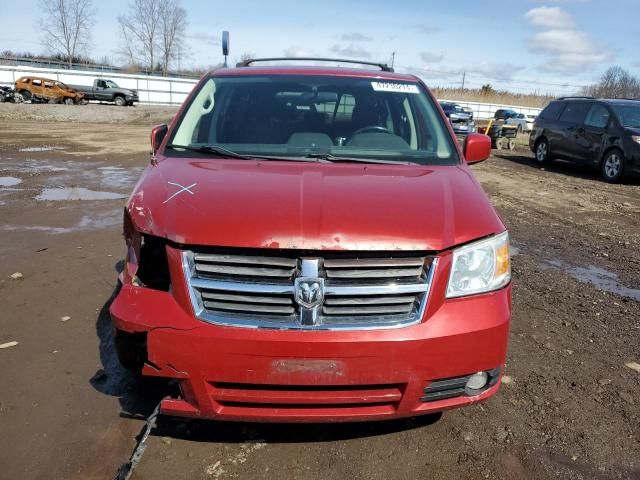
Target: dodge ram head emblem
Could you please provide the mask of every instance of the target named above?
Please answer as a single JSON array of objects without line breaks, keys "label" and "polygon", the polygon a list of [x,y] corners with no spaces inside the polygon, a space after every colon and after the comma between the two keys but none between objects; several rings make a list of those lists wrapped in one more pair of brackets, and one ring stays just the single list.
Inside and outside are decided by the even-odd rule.
[{"label": "dodge ram head emblem", "polygon": [[324,299],[324,279],[320,278],[311,278],[301,277],[295,279],[295,299],[297,303],[303,307],[311,309],[320,306]]}]

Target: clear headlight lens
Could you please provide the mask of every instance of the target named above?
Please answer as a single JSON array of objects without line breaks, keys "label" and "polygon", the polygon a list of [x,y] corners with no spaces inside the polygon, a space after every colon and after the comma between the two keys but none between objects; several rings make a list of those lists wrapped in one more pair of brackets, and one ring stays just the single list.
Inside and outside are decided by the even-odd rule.
[{"label": "clear headlight lens", "polygon": [[634,136],[631,136],[632,141],[633,141],[640,144],[640,136],[632,135]]},{"label": "clear headlight lens", "polygon": [[511,273],[508,231],[499,235],[463,246],[453,251],[453,259],[446,296],[450,298],[492,291],[504,286],[511,280]]}]

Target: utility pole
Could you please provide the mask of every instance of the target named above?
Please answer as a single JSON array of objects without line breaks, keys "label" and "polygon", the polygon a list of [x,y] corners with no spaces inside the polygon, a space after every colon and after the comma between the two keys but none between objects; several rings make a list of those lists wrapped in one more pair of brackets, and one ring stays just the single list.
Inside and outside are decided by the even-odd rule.
[{"label": "utility pole", "polygon": [[391,64],[391,68],[395,67],[394,66],[395,59],[396,53],[394,50],[392,53]]},{"label": "utility pole", "polygon": [[462,81],[462,85],[461,87],[463,91],[465,87],[465,82],[466,72],[463,72]]}]

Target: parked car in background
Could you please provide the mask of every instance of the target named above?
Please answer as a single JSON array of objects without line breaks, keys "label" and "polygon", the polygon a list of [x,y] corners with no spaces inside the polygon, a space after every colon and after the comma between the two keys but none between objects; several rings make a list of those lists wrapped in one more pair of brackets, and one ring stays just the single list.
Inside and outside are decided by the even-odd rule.
[{"label": "parked car in background", "polygon": [[0,86],[0,103],[9,102],[14,102],[16,98],[15,91],[12,87],[2,86]]},{"label": "parked car in background", "polygon": [[494,117],[494,119],[497,120],[505,120],[505,121],[512,117],[516,116],[519,113],[514,110],[510,109],[499,109],[495,112]]},{"label": "parked car in background", "polygon": [[15,81],[15,89],[21,96],[24,101],[55,103],[63,103],[69,105],[80,103],[85,98],[83,94],[61,82],[54,80],[42,77],[24,76]]},{"label": "parked car in background", "polygon": [[160,403],[162,414],[227,420],[277,422],[325,422],[379,420],[428,414],[485,401],[498,391],[505,366],[511,311],[511,276],[508,233],[468,165],[489,158],[491,145],[488,136],[470,132],[460,146],[427,86],[416,76],[396,73],[382,63],[374,69],[290,65],[250,67],[256,59],[205,74],[169,125],[156,126],[151,133],[152,158],[124,208],[125,261],[118,293],[110,308],[118,355],[124,365],[140,374],[173,379],[180,390]]},{"label": "parked car in background", "polygon": [[440,104],[446,116],[449,120],[455,133],[458,134],[467,134],[475,131],[475,124],[473,120],[473,113],[465,111],[460,105],[452,102],[441,101]]},{"label": "parked car in background", "polygon": [[507,119],[506,124],[511,125],[515,125],[518,129],[518,133],[526,132],[530,132],[533,128],[534,123],[536,115],[531,114],[527,114],[519,113]]},{"label": "parked car in background", "polygon": [[117,85],[114,81],[106,79],[95,79],[92,86],[73,85],[73,88],[83,93],[86,100],[91,100],[103,102],[112,102],[119,106],[133,105],[134,103],[139,101],[138,92],[135,90],[122,88]]},{"label": "parked car in background", "polygon": [[599,168],[604,179],[611,183],[618,182],[627,174],[640,173],[640,100],[620,100],[598,99],[587,97],[564,97],[551,102],[538,116],[530,136],[529,145],[539,163],[544,163],[554,158],[563,158]]}]

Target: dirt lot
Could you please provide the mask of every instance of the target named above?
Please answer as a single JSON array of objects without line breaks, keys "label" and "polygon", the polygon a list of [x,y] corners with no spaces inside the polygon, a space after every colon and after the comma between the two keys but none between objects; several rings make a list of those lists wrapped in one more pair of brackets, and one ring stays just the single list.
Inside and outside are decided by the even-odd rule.
[{"label": "dirt lot", "polygon": [[[514,313],[507,371],[509,381],[490,402],[427,419],[367,424],[293,426],[191,422],[162,418],[152,433],[134,479],[265,478],[328,479],[359,478],[640,479],[640,373],[624,364],[640,361],[640,182],[611,186],[600,181],[595,173],[559,162],[541,171],[526,150],[497,155],[473,168],[510,229],[514,248]],[[144,421],[164,392],[161,386],[139,386],[120,369],[111,347],[110,322],[107,313],[123,251],[119,227],[125,198],[148,160],[148,127],[171,117],[172,110],[144,108],[118,109],[107,106],[0,105],[0,344],[15,341],[19,344],[0,350],[0,479],[113,478],[132,452]],[[19,271],[23,278],[9,277]]]}]

